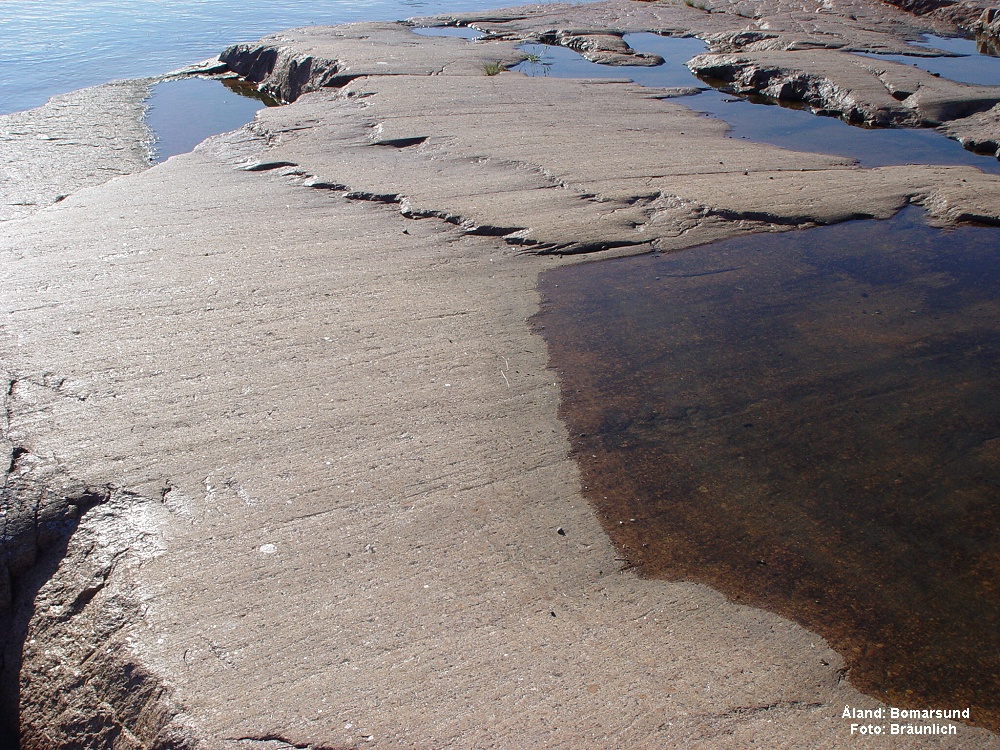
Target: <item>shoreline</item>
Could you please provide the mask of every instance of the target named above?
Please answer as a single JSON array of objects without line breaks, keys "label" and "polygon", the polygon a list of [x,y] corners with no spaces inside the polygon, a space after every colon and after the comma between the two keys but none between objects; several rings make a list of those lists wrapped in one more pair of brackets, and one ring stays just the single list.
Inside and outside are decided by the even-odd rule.
[{"label": "shoreline", "polygon": [[[27,747],[57,746],[73,725],[55,721],[110,705],[107,724],[147,748],[174,741],[205,748],[296,746],[647,746],[736,747],[753,737],[778,747],[837,747],[848,741],[841,704],[878,708],[844,682],[840,658],[815,636],[776,615],[734,604],[702,586],[646,580],[618,572],[615,554],[580,489],[544,344],[526,325],[538,304],[537,273],[573,261],[557,253],[608,248],[603,254],[684,247],[736,233],[775,231],[867,213],[884,216],[917,199],[941,220],[1000,216],[999,181],[965,168],[851,169],[828,158],[724,141],[720,128],[646,97],[634,86],[482,76],[482,63],[496,51],[457,40],[415,39],[402,26],[369,24],[279,35],[294,64],[336,58],[335,75],[352,77],[341,91],[316,91],[158,167],[75,193],[47,210],[1,225],[7,327],[1,357],[8,371],[6,440],[26,482],[50,464],[105,497],[78,525],[58,572],[40,588],[27,635],[47,647],[27,650],[22,683]],[[693,142],[666,141],[687,160],[650,203],[628,203],[663,165],[624,142],[619,153],[586,148],[586,132],[619,127],[623,120],[669,140],[679,122],[698,134]],[[739,168],[710,174],[702,162],[705,148],[729,149]],[[996,747],[997,735],[962,725],[953,747]],[[762,214],[758,178],[779,198]],[[138,703],[120,675],[143,674]],[[627,5],[601,4],[566,12],[599,15]],[[641,157],[623,170],[623,152]]]},{"label": "shoreline", "polygon": [[[995,228],[929,229],[915,207],[885,221],[860,221],[790,233],[717,242],[693,251],[553,269],[542,276],[543,310],[538,319],[565,392],[560,407],[590,500],[620,555],[644,577],[702,582],[735,601],[782,614],[821,636],[845,659],[853,685],[893,707],[966,706],[979,726],[998,726],[994,672],[998,610],[983,593],[997,577],[978,531],[1000,523],[989,509],[991,460],[975,450],[944,450],[958,439],[975,446],[994,424],[988,365],[964,366],[968,355],[955,354],[954,341],[967,335],[981,358],[991,358],[993,314],[970,311],[991,304]],[[946,258],[960,261],[976,278],[970,285]],[[955,513],[955,503],[976,504],[975,516]],[[948,285],[931,291],[921,283],[933,277]],[[972,399],[959,396],[963,387],[977,393]]]}]

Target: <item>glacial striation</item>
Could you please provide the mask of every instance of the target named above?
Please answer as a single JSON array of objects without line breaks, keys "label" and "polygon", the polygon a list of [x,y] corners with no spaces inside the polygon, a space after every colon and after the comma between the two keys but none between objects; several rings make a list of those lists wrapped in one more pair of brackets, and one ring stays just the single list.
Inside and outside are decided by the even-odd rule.
[{"label": "glacial striation", "polygon": [[135,173],[149,167],[152,135],[142,121],[144,100],[147,96],[150,80],[134,80],[111,83],[53,97],[45,106],[28,111],[0,116],[0,160],[4,164],[0,176],[0,221],[23,217],[57,202],[76,190],[99,184],[120,175]]},{"label": "glacial striation", "polygon": [[[693,113],[673,100],[681,91],[652,91],[623,81],[565,81],[496,71],[519,60],[518,42],[548,37],[591,54],[630,55],[621,37],[629,29],[702,35],[718,54],[757,44],[797,57],[836,45],[899,50],[921,31],[955,27],[858,0],[799,11],[800,4],[718,4],[708,12],[679,3],[615,1],[584,6],[539,6],[436,21],[472,25],[488,33],[485,41],[420,37],[405,23],[294,30],[225,51],[224,65],[292,103],[153,168],[78,190],[68,166],[63,200],[0,226],[0,361],[9,375],[3,436],[11,457],[3,508],[13,518],[7,565],[23,624],[8,634],[7,652],[22,642],[17,697],[22,748],[234,749],[400,747],[745,747],[751,740],[777,747],[886,747],[877,738],[846,738],[843,705],[874,710],[880,704],[851,687],[843,660],[815,635],[778,616],[732,603],[703,586],[642,579],[628,571],[583,497],[544,343],[526,323],[537,309],[536,275],[581,253],[613,254],[686,248],[739,233],[784,231],[859,217],[885,218],[906,204],[922,204],[936,222],[1000,222],[1000,179],[971,168],[912,166],[864,170],[842,159],[733,140],[720,122]],[[964,725],[940,747],[999,748],[996,734]],[[896,738],[893,748],[923,748],[922,740]]]}]

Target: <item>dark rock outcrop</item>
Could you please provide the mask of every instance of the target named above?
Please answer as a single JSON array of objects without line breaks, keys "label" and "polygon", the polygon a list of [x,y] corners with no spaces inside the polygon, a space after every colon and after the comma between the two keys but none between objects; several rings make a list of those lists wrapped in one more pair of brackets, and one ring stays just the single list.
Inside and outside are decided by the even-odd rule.
[{"label": "dark rock outcrop", "polygon": [[916,15],[927,15],[956,4],[956,0],[882,0],[886,3]]},{"label": "dark rock outcrop", "polygon": [[284,103],[292,102],[302,94],[322,87],[343,85],[352,78],[338,76],[340,69],[337,61],[296,53],[286,48],[245,44],[229,46],[220,56],[220,60],[231,70],[251,82],[258,84],[261,91]]}]

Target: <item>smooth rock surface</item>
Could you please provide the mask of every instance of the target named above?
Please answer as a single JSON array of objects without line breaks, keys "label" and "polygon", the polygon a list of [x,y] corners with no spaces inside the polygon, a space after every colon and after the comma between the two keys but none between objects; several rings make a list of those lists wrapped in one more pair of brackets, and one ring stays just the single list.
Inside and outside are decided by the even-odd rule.
[{"label": "smooth rock surface", "polygon": [[[289,33],[235,53],[234,60],[265,61],[261,81],[299,97],[295,103],[152,169],[84,190],[32,216],[0,225],[1,362],[6,375],[4,440],[11,456],[30,456],[67,486],[103,490],[68,542],[56,572],[35,568],[38,595],[23,613],[27,631],[20,685],[22,747],[167,748],[559,747],[824,748],[1000,748],[996,734],[962,725],[956,738],[850,738],[842,707],[880,705],[851,688],[841,660],[818,637],[775,615],[730,603],[705,587],[640,579],[626,571],[585,500],[558,411],[559,385],[546,367],[545,342],[530,329],[537,273],[570,260],[551,253],[682,248],[744,231],[779,231],[858,216],[887,216],[907,202],[922,202],[938,221],[1000,220],[1000,181],[971,168],[899,167],[865,171],[828,156],[790,152],[726,138],[722,126],[631,84],[482,75],[481,61],[512,46],[430,40],[389,24]],[[718,33],[739,31],[746,19],[673,5],[617,3],[580,7],[572,33],[600,35],[602,13],[642,26],[648,19],[704,16]],[[550,21],[566,6],[499,14],[485,25]],[[303,92],[333,81],[327,74],[352,77],[344,89]],[[880,39],[891,40],[902,12],[891,9]]]},{"label": "smooth rock surface", "polygon": [[152,135],[141,120],[144,111],[142,102],[148,95],[149,80],[135,80],[106,84],[54,97],[43,107],[0,117],[0,221],[26,216],[57,201],[76,190],[102,183],[114,177],[143,170],[149,167]]}]

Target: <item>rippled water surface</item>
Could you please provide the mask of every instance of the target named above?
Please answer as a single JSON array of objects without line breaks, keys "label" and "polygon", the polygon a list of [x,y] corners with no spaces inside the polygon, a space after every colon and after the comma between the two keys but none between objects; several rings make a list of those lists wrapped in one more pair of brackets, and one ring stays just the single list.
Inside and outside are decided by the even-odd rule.
[{"label": "rippled water surface", "polygon": [[562,382],[562,408],[587,491],[626,563],[648,575],[707,582],[735,599],[786,614],[826,637],[849,662],[852,682],[898,705],[921,707],[973,706],[973,721],[1000,729],[1000,349],[1000,230],[989,228],[932,229],[913,208],[890,221],[869,221],[723,242],[672,254],[582,264],[547,272],[540,285],[544,305],[538,317]]},{"label": "rippled water surface", "polygon": [[272,0],[268,2],[242,2],[235,0],[18,0],[3,0],[0,6],[0,114],[42,105],[50,96],[112,80],[156,75],[215,56],[226,46],[287,28],[368,20],[397,20],[413,16],[499,7],[508,3],[498,0]]}]

